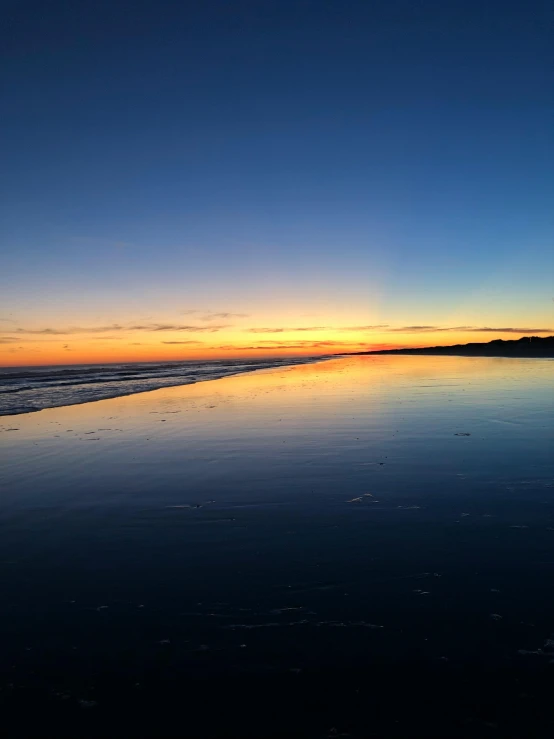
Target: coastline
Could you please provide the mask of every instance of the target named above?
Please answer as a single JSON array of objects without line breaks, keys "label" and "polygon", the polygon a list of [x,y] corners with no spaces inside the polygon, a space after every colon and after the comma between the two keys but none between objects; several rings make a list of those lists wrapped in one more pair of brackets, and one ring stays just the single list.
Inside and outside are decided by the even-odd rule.
[{"label": "coastline", "polygon": [[[0,401],[0,417],[18,416],[53,408],[66,407],[122,397],[168,388],[185,386],[268,370],[312,364],[336,358],[328,355],[314,357],[290,357],[245,361],[228,361],[222,360],[199,362],[145,363],[82,365],[65,365],[61,367],[0,368],[0,399],[9,400],[15,397],[23,402],[19,405],[3,406]],[[136,375],[133,386],[122,384],[120,373],[108,378],[103,375],[122,367],[127,374],[145,367],[147,371],[159,367],[163,369],[170,367],[176,372],[183,368],[189,374],[181,375],[177,374],[174,378]],[[62,376],[62,381],[45,383],[46,387],[32,386],[33,378],[48,374]],[[21,382],[22,386],[9,387],[2,383],[15,377]],[[61,387],[67,395],[56,400],[54,394]],[[66,378],[68,372],[78,376],[72,385]],[[206,368],[212,368],[209,376],[198,376]],[[86,388],[88,395],[79,395],[81,388]],[[36,405],[37,396],[42,400],[41,405]],[[91,388],[95,383],[99,388]],[[44,379],[40,377],[40,382],[44,383]]]}]

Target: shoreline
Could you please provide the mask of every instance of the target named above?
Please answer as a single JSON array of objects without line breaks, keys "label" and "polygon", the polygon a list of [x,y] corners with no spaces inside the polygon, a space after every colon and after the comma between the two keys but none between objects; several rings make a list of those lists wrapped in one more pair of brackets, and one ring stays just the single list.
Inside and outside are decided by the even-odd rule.
[{"label": "shoreline", "polygon": [[[19,409],[12,409],[4,410],[0,407],[0,418],[6,418],[31,414],[50,409],[75,406],[137,395],[177,387],[194,385],[249,374],[312,364],[339,358],[345,355],[333,356],[327,356],[306,358],[302,361],[295,361],[279,364],[277,358],[272,366],[253,367],[249,369],[241,368],[235,372],[231,371],[217,376],[187,380],[183,378],[178,381],[147,388],[139,388],[135,390],[123,390],[97,398],[73,399],[69,402],[61,402],[41,407],[23,406]],[[20,391],[11,392],[24,392],[25,388]],[[79,386],[81,382],[74,385]],[[106,365],[97,365],[101,367]]]}]

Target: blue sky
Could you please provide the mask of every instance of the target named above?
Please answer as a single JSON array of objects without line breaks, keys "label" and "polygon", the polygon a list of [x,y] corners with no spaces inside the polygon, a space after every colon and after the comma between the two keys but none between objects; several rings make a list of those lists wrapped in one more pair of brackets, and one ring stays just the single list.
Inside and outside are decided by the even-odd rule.
[{"label": "blue sky", "polygon": [[553,325],[553,95],[552,13],[547,2],[302,2],[100,2],[8,2],[2,41],[3,120],[0,261],[0,313],[18,328],[136,322],[142,314],[163,322],[188,309],[248,313],[252,323],[306,323],[302,316],[314,312],[332,326],[344,323],[410,325],[456,321],[451,325],[544,326]]}]

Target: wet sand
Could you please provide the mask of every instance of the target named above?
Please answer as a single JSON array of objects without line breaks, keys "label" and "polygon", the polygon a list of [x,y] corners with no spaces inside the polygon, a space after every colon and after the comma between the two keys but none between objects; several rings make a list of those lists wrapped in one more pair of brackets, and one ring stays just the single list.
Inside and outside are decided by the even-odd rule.
[{"label": "wet sand", "polygon": [[103,736],[156,736],[551,736],[554,724],[549,705],[554,673],[554,417],[554,366],[550,360],[384,356],[344,358],[1,419],[0,428],[0,557],[3,575],[1,700],[3,733],[13,736]]}]

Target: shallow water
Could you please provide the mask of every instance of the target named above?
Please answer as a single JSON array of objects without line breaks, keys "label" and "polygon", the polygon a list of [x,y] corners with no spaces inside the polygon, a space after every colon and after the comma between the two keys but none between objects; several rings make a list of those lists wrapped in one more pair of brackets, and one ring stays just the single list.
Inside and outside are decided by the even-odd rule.
[{"label": "shallow water", "polygon": [[78,404],[150,391],[160,388],[192,384],[202,381],[217,379],[260,369],[310,363],[319,359],[310,357],[199,361],[183,361],[56,366],[0,367],[0,416],[24,414],[50,408]]},{"label": "shallow water", "polygon": [[347,358],[262,372],[3,419],[0,425],[0,543],[3,653],[0,694],[11,733],[47,735],[54,725],[57,736],[104,735],[107,720],[113,735],[190,736],[550,736],[554,725],[549,706],[554,670],[554,363],[550,360],[386,356]]}]

